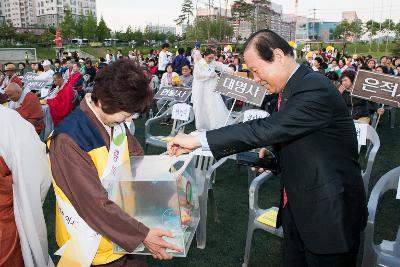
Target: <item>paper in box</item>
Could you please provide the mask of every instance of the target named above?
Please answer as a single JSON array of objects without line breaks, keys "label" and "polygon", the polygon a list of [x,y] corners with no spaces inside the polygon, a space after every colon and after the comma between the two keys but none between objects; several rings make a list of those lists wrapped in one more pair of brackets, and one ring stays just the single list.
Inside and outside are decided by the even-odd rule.
[{"label": "paper in box", "polygon": [[[173,238],[165,238],[166,241],[173,243],[183,248],[183,252],[167,251],[176,257],[186,257],[195,232],[199,222],[199,206],[192,156],[187,155],[176,158],[170,157],[167,155],[154,156],[132,157],[108,176],[104,178],[102,182],[108,193],[108,197],[127,213],[134,218],[150,228],[161,228],[173,232],[175,237]],[[131,253],[135,254],[150,255],[146,247],[142,243]],[[129,253],[116,244],[113,244],[113,249],[115,253]]]}]

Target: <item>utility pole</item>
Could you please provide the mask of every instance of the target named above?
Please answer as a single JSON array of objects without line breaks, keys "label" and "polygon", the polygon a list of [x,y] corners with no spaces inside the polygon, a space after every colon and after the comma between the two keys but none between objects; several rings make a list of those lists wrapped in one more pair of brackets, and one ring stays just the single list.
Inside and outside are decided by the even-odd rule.
[{"label": "utility pole", "polygon": [[369,50],[371,53],[372,49],[372,39],[373,33],[374,21],[374,17],[375,1],[372,1],[373,5],[372,10],[372,17],[371,21],[372,23],[371,27],[370,42],[370,48]]},{"label": "utility pole", "polygon": [[[390,4],[389,19],[388,31],[391,31],[391,25],[392,19],[391,21],[392,15],[392,7],[393,1],[391,0]],[[387,52],[389,39],[388,33],[387,31],[386,39],[386,43],[385,52]]]},{"label": "utility pole", "polygon": [[[380,36],[381,34],[382,28],[383,12],[383,0],[381,2],[381,12],[380,25],[379,30]],[[380,49],[381,36],[380,37],[378,41],[378,48],[377,50],[379,53]]]},{"label": "utility pole", "polygon": [[316,10],[314,7],[313,12],[313,25],[314,37],[315,41],[317,39],[316,36],[316,26],[315,28],[316,22]]},{"label": "utility pole", "polygon": [[316,27],[315,29],[316,23],[316,13],[317,9],[315,8],[314,8],[309,11],[312,11],[313,19],[313,38],[314,40],[318,39],[316,37]]}]

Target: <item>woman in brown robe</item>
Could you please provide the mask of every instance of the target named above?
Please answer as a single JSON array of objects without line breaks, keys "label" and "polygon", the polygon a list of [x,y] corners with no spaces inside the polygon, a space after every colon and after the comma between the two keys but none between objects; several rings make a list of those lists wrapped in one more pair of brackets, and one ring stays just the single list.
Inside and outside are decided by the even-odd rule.
[{"label": "woman in brown robe", "polygon": [[7,266],[20,267],[24,266],[19,237],[15,221],[14,213],[13,208],[13,199],[12,176],[10,171],[2,157],[0,157],[0,266],[9,267]]}]

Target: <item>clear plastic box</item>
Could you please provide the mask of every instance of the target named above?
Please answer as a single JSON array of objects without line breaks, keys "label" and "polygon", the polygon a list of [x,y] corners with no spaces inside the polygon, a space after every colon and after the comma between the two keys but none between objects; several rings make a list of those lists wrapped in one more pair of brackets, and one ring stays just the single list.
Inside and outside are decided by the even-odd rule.
[{"label": "clear plastic box", "polygon": [[[170,231],[174,233],[174,238],[165,238],[166,241],[177,245],[183,248],[183,252],[179,253],[175,251],[166,251],[176,257],[186,257],[200,219],[199,208],[199,203],[194,172],[194,166],[192,160],[192,156],[186,155],[177,158],[166,155],[153,156],[132,157],[108,176],[101,181],[107,190],[109,199],[113,201],[126,212],[134,218],[150,228],[159,228]],[[146,247],[141,243],[131,254],[151,255]],[[128,253],[116,244],[112,244],[114,253]]]}]

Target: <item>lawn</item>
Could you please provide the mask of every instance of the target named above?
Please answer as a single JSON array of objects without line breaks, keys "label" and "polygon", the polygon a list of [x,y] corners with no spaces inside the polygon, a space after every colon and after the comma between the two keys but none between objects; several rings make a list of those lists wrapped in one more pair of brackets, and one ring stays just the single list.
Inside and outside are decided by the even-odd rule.
[{"label": "lawn", "polygon": [[[247,173],[243,167],[239,171],[233,161],[229,161],[217,170],[217,176],[215,186],[215,195],[218,208],[220,223],[214,223],[211,211],[208,218],[207,227],[207,242],[205,250],[197,249],[194,241],[186,258],[176,258],[167,262],[156,261],[149,257],[149,266],[184,266],[199,267],[222,266],[241,266],[243,259],[247,226],[248,206],[248,196]],[[400,134],[400,124],[398,120],[395,130],[390,128],[388,119],[385,115],[378,130],[381,141],[381,147],[376,158],[370,182],[370,191],[379,178],[388,171],[400,165],[400,143],[397,138]],[[250,258],[250,266],[269,266],[274,267],[279,266],[281,257],[280,248],[281,243],[280,239],[262,231],[256,231]],[[400,224],[400,208],[399,201],[395,200],[395,192],[388,192],[380,203],[379,208],[376,235],[377,242],[383,239],[394,239],[395,235]],[[49,247],[51,254],[57,249],[54,236],[54,216],[55,206],[54,194],[51,188],[44,206],[45,214],[48,230]],[[279,198],[279,178],[274,178],[261,188],[260,197],[261,207],[277,206]],[[136,136],[143,145],[145,119],[137,119],[136,124]],[[148,154],[158,154],[164,151],[158,149],[149,149]],[[157,132],[166,132],[166,126],[158,126]],[[362,156],[362,164],[366,163]],[[59,257],[52,256],[57,261]]]}]

